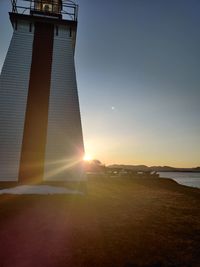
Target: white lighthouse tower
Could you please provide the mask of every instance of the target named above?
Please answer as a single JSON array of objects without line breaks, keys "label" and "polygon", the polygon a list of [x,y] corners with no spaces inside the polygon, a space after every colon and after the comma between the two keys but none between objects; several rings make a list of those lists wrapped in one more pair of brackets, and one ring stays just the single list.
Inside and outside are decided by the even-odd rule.
[{"label": "white lighthouse tower", "polygon": [[25,183],[39,183],[45,181],[55,181],[59,182],[72,181],[81,181],[84,177],[82,165],[84,150],[75,70],[74,59],[77,25],[77,5],[71,1],[51,0],[12,0],[12,12],[9,13],[14,32],[0,76],[0,182],[5,181]]}]

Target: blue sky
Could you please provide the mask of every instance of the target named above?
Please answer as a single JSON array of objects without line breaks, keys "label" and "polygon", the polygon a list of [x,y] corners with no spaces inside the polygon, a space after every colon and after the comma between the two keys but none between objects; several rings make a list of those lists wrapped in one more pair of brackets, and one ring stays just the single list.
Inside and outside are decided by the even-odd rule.
[{"label": "blue sky", "polygon": [[[190,167],[200,165],[200,48],[200,2],[193,0],[126,0],[122,1],[116,0],[83,0],[76,1],[80,4],[76,54],[76,68],[85,146],[87,153],[107,164],[113,163],[159,165],[168,165],[180,167]],[[10,8],[8,0],[0,0],[0,68],[3,63],[12,33],[12,29],[7,13]]]}]

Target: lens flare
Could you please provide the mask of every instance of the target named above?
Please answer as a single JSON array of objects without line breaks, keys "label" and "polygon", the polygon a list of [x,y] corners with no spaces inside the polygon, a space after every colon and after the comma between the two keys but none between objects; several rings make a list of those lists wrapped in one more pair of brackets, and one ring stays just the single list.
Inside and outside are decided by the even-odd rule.
[{"label": "lens flare", "polygon": [[83,159],[85,161],[91,161],[92,159],[91,155],[87,154],[86,153]]}]

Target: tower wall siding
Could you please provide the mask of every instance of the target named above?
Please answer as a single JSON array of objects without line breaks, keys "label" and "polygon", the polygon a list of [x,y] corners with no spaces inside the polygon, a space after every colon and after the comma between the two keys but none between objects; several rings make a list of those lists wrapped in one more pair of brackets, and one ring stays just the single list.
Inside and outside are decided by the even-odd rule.
[{"label": "tower wall siding", "polygon": [[[75,32],[76,28],[72,29],[70,24],[65,25],[57,23],[54,28],[53,45],[53,50],[49,82],[50,86],[48,96],[47,124],[46,135],[44,139],[44,176],[41,170],[41,180],[50,181],[78,181],[84,179],[82,164],[82,160],[84,151],[80,112],[78,97],[74,58]],[[19,181],[20,160],[22,159],[23,145],[28,102],[29,91],[31,83],[31,76],[34,81],[31,69],[33,58],[34,35],[35,29],[34,22],[31,23],[32,20],[24,20],[20,18],[14,26],[14,32],[2,70],[0,78],[0,181]],[[26,138],[30,143],[34,140],[31,129],[30,140]],[[29,182],[24,174],[24,182]],[[40,70],[41,64],[38,67],[38,72],[42,73]],[[26,150],[32,152],[33,148]],[[38,146],[37,151],[42,147]],[[34,115],[39,113],[34,111]]]},{"label": "tower wall siding", "polygon": [[34,35],[32,59],[30,75],[29,86],[24,129],[19,176],[20,182],[25,183],[40,183],[43,179],[44,170],[45,150],[47,132],[48,114],[49,99],[51,78],[52,55],[53,51],[54,25],[38,22],[36,22]]},{"label": "tower wall siding", "polygon": [[49,104],[49,110],[48,127],[46,148],[45,171],[44,179],[47,180],[65,181],[72,180],[78,180],[83,179],[81,162],[83,155],[83,141],[81,125],[79,105],[74,61],[73,38],[70,38],[70,32],[68,27],[59,27],[58,35],[54,35],[54,42],[51,81],[50,97]]},{"label": "tower wall siding", "polygon": [[30,23],[23,21],[17,23],[17,30],[14,31],[13,36],[8,51],[2,70],[0,78],[0,181],[17,181],[18,179],[19,164],[21,151],[21,147],[23,135],[26,106],[28,92],[29,78],[32,55],[32,49],[34,29],[30,33]]}]

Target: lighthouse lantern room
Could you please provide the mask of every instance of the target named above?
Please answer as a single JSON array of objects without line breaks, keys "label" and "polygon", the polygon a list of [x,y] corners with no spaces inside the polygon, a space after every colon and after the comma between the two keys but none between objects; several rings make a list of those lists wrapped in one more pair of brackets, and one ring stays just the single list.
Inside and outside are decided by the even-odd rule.
[{"label": "lighthouse lantern room", "polygon": [[55,1],[49,0],[42,0],[44,1],[39,0],[38,1],[34,1],[34,10],[31,12],[37,12],[41,14],[43,13],[46,14],[57,15],[57,16],[61,14],[62,8],[62,1],[60,0],[53,0]]},{"label": "lighthouse lantern room", "polygon": [[0,77],[0,181],[15,181],[21,183],[38,183],[52,181],[58,182],[75,181],[82,181],[84,177],[82,162],[84,149],[75,69],[74,56],[76,39],[78,6],[73,1],[49,0],[12,0],[12,10],[9,14],[13,29],[13,34]]}]

